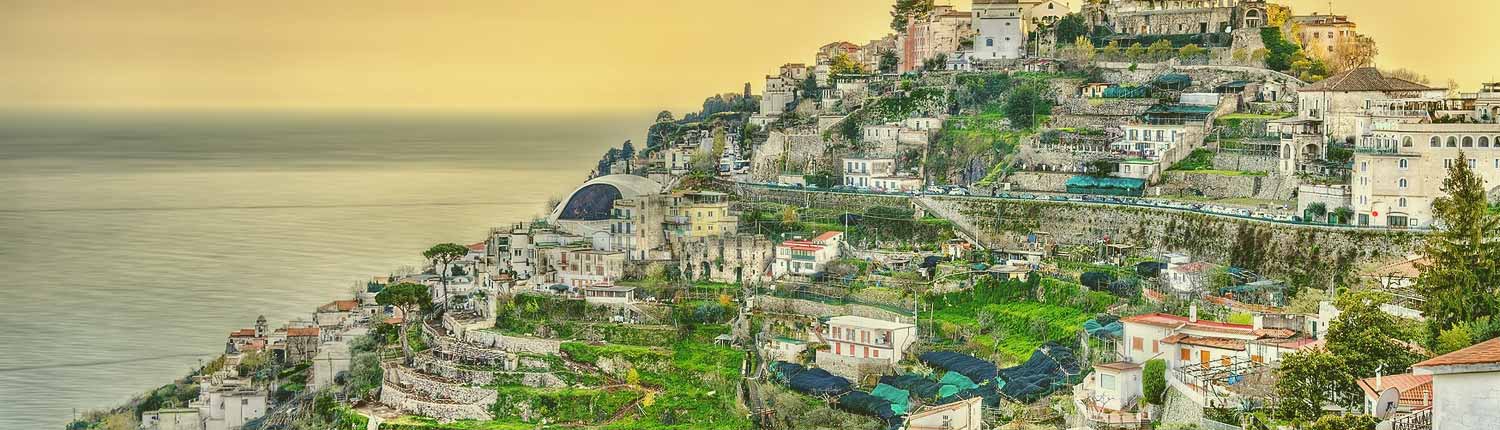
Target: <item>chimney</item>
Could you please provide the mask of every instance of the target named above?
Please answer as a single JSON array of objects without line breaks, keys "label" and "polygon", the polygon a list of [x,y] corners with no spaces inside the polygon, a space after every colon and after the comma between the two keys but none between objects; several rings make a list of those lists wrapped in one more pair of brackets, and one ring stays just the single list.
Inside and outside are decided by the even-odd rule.
[{"label": "chimney", "polygon": [[1196,303],[1192,303],[1194,304],[1190,304],[1189,317],[1189,322],[1195,323],[1198,322],[1198,311]]}]

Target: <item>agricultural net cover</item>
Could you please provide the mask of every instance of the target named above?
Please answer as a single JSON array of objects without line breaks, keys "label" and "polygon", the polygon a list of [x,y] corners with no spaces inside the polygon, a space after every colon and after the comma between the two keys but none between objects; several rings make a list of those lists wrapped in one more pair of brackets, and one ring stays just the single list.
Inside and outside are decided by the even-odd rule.
[{"label": "agricultural net cover", "polygon": [[965,354],[946,351],[935,351],[922,354],[918,360],[929,366],[958,373],[966,377],[971,381],[976,381],[980,383],[994,379],[997,375],[998,368],[994,363]]},{"label": "agricultural net cover", "polygon": [[907,390],[903,390],[886,384],[878,384],[870,393],[871,395],[888,401],[891,405],[891,411],[896,415],[906,415],[910,401],[910,394]]},{"label": "agricultural net cover", "polygon": [[795,363],[777,362],[772,365],[773,374],[776,379],[783,382],[792,390],[806,394],[817,396],[832,396],[841,394],[851,389],[851,384],[847,379],[834,375],[822,369],[809,369]]},{"label": "agricultural net cover", "polygon": [[887,423],[892,423],[898,415],[892,411],[891,402],[885,399],[860,391],[851,391],[840,397],[836,403],[838,407],[852,413],[878,417]]},{"label": "agricultural net cover", "polygon": [[1074,383],[1081,375],[1081,364],[1071,349],[1049,342],[1036,350],[1028,361],[1018,366],[999,370],[1000,378],[1006,383],[1000,388],[1000,393],[1009,398],[1023,402],[1032,402],[1049,395]]},{"label": "agricultural net cover", "polygon": [[944,386],[937,382],[919,375],[909,374],[896,376],[882,376],[879,380],[880,384],[889,385],[896,388],[907,390],[911,395],[923,400],[935,400],[946,395],[939,393]]},{"label": "agricultural net cover", "polygon": [[1123,324],[1116,319],[1111,322],[1103,322],[1098,319],[1090,319],[1084,323],[1083,328],[1090,336],[1099,338],[1112,339],[1121,339],[1123,336]]}]

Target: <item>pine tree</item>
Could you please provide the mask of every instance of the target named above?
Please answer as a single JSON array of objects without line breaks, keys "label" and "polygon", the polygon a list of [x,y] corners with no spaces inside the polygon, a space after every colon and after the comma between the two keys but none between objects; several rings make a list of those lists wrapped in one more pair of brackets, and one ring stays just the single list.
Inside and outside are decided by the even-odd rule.
[{"label": "pine tree", "polygon": [[1427,237],[1424,250],[1427,261],[1418,265],[1421,273],[1416,281],[1416,290],[1426,298],[1423,308],[1428,324],[1429,339],[1436,339],[1441,331],[1457,324],[1497,314],[1496,286],[1500,286],[1500,237],[1500,217],[1490,211],[1483,179],[1477,176],[1467,162],[1464,154],[1460,153],[1443,183],[1442,190],[1446,195],[1435,200],[1432,206],[1437,231]]}]

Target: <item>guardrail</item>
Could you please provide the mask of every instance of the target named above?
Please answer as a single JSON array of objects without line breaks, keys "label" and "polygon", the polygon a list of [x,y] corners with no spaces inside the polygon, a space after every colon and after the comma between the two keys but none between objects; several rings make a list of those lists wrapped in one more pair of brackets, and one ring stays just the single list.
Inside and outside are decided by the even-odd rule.
[{"label": "guardrail", "polygon": [[[995,196],[907,193],[879,193],[871,191],[811,189],[779,185],[738,182],[734,185],[799,192],[856,195],[897,198],[936,197],[963,199],[991,200],[1030,201],[1101,206],[1123,206],[1200,214],[1219,217],[1302,227],[1375,232],[1404,231],[1422,233],[1431,232],[1430,228],[1363,226],[1304,222],[1210,211],[1188,207],[1170,206],[1184,203],[1144,200],[1155,204],[1138,203],[1147,198],[1125,198],[1102,196],[1038,192],[1028,193],[1034,196],[1029,198],[1021,196]],[[1063,197],[1063,199],[1041,198],[1049,195]]]}]

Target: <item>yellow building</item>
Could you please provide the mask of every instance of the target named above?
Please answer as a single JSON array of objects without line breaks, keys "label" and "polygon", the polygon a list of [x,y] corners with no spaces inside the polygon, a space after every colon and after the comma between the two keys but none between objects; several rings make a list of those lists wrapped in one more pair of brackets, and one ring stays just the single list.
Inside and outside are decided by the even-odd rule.
[{"label": "yellow building", "polygon": [[679,236],[696,237],[706,237],[737,233],[738,217],[730,212],[730,200],[727,194],[711,191],[687,191],[673,194],[672,212],[668,219],[668,223],[675,226],[674,230]]},{"label": "yellow building", "polygon": [[1315,15],[1292,17],[1293,22],[1298,25],[1298,32],[1296,36],[1303,47],[1303,51],[1324,59],[1331,58],[1340,43],[1356,41],[1356,24],[1348,20],[1347,16],[1339,15]]}]

